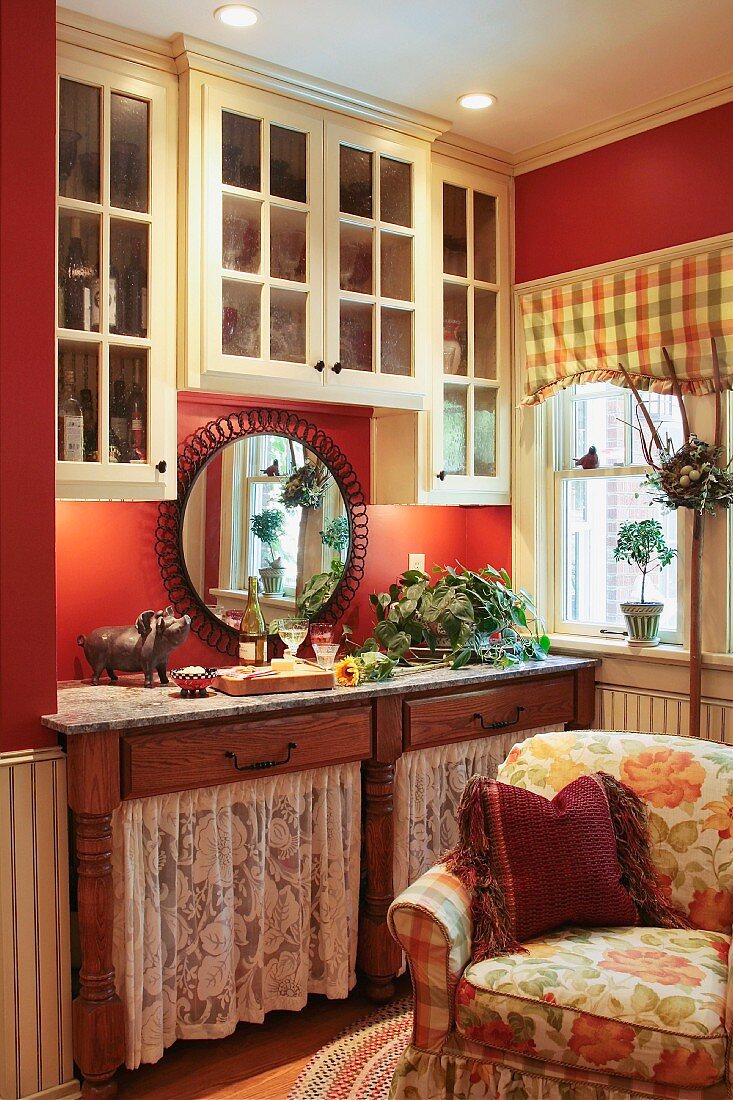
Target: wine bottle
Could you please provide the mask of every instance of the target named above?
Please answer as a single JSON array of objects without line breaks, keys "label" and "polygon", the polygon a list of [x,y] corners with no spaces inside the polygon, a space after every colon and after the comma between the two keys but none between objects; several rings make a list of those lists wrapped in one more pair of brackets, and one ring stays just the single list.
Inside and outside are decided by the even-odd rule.
[{"label": "wine bottle", "polygon": [[142,247],[140,240],[135,240],[133,246],[132,257],[122,274],[124,332],[130,335],[143,336],[147,335],[147,274],[141,263]]},{"label": "wine bottle", "polygon": [[[110,263],[108,293],[108,315],[107,319],[109,332],[117,333],[118,272],[114,265]],[[91,329],[98,332],[100,328],[100,314],[101,286],[100,277],[97,271],[91,284]]]},{"label": "wine bottle", "polygon": [[80,462],[84,460],[84,447],[83,443],[84,427],[82,408],[75,394],[75,373],[73,367],[64,370],[64,384],[59,396],[58,411],[58,458],[62,461],[73,461]]},{"label": "wine bottle", "polygon": [[[113,393],[110,410],[110,460],[127,461],[129,430],[129,425],[127,409],[128,404],[125,391],[124,360],[120,363],[120,370],[118,378],[113,382]],[[112,448],[116,448],[117,459],[113,458]]]},{"label": "wine bottle", "polygon": [[130,462],[145,462],[147,458],[146,436],[147,432],[147,417],[146,396],[140,384],[140,366],[139,361],[135,360],[133,366],[133,384],[127,406],[127,418],[129,426]]},{"label": "wine bottle", "polygon": [[258,597],[258,578],[251,575],[248,579],[248,601],[241,621],[239,633],[239,659],[241,663],[257,666],[266,664],[267,634],[264,620],[260,607]]},{"label": "wine bottle", "polygon": [[83,387],[79,394],[79,402],[82,412],[84,436],[84,453],[87,460],[97,461],[97,425],[94,413],[93,396],[89,386],[89,356],[85,353],[83,363]]},{"label": "wine bottle", "polygon": [[90,271],[85,258],[81,238],[81,221],[79,217],[71,217],[71,235],[62,276],[63,290],[63,323],[65,328],[91,330],[91,305],[92,301],[90,275]]}]

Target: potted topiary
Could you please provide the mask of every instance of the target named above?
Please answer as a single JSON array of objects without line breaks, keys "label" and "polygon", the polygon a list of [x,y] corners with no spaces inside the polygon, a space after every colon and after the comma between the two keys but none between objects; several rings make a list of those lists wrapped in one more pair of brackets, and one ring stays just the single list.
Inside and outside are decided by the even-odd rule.
[{"label": "potted topiary", "polygon": [[263,512],[253,514],[250,521],[251,532],[268,548],[270,557],[268,564],[259,570],[264,593],[271,595],[278,595],[282,593],[285,570],[281,558],[277,555],[279,540],[284,528],[284,513],[278,509],[267,509]]},{"label": "potted topiary", "polygon": [[650,519],[623,524],[620,528],[614,553],[615,560],[626,562],[637,567],[641,573],[640,599],[619,604],[627,626],[627,644],[633,647],[655,646],[659,644],[659,623],[665,604],[658,600],[647,600],[647,577],[650,572],[664,568],[670,564],[677,551],[667,546],[661,524],[656,520]]}]

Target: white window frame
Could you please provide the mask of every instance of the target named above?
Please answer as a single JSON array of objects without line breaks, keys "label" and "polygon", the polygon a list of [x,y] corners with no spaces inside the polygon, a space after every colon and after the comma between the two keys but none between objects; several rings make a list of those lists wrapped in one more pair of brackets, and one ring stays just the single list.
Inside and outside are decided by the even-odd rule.
[{"label": "white window frame", "polygon": [[[730,235],[726,234],[675,247],[514,285],[514,410],[512,460],[513,583],[532,592],[551,636],[567,651],[575,635],[579,643],[572,651],[617,655],[628,652],[623,639],[592,640],[575,630],[573,635],[558,632],[554,579],[559,562],[560,544],[555,519],[555,485],[556,435],[553,407],[556,396],[537,406],[523,407],[519,403],[524,392],[525,374],[523,325],[519,302],[521,294],[584,279],[612,274],[659,261],[692,255],[730,243]],[[703,571],[703,660],[707,664],[726,669],[733,666],[733,610],[731,606],[733,551],[733,515],[706,523]],[[714,437],[714,400],[711,395],[690,400],[687,407],[691,430],[704,440]],[[663,658],[665,652],[678,651],[684,658],[689,647],[689,622],[684,621],[682,649],[671,650],[667,647],[634,651],[634,663]],[[733,454],[733,402],[728,393],[724,394],[727,455]],[[691,513],[685,509],[680,520],[679,547],[690,547]],[[682,608],[690,602],[686,572],[680,568],[678,575],[683,585]]]}]

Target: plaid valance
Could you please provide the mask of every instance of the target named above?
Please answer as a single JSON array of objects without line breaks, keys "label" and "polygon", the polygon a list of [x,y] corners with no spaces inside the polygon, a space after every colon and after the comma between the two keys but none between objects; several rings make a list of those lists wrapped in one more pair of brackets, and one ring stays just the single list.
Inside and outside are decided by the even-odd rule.
[{"label": "plaid valance", "polygon": [[733,388],[733,247],[727,246],[715,250],[569,284],[530,291],[520,297],[526,344],[525,393],[521,404],[534,405],[573,383],[604,381],[625,385],[620,363],[629,371],[639,389],[672,392],[662,350],[669,352],[683,393],[701,394],[713,391],[711,338],[716,338],[723,388]]}]

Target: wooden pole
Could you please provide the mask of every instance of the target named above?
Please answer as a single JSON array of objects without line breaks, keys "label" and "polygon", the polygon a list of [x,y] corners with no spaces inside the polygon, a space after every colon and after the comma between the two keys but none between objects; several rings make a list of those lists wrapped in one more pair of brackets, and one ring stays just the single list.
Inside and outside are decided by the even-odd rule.
[{"label": "wooden pole", "polygon": [[702,641],[701,632],[702,588],[702,561],[705,514],[695,511],[694,516],[691,555],[690,588],[690,676],[689,699],[689,736],[700,738],[701,710]]}]

